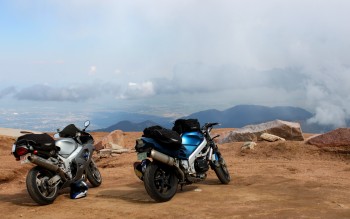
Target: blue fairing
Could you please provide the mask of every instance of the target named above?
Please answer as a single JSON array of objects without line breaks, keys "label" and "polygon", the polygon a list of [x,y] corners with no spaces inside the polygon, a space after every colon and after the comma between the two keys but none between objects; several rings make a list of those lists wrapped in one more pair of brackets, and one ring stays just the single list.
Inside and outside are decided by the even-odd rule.
[{"label": "blue fairing", "polygon": [[199,132],[190,132],[186,133],[183,133],[182,136],[182,145],[183,145],[185,149],[184,153],[187,160],[189,157],[199,145],[203,142],[204,138],[203,134]]},{"label": "blue fairing", "polygon": [[203,142],[204,138],[203,134],[199,132],[189,132],[187,133],[183,133],[181,137],[182,137],[182,147],[180,148],[171,148],[161,145],[153,139],[144,137],[142,139],[148,143],[150,143],[154,145],[154,149],[165,154],[176,158],[183,159],[188,159],[189,157],[202,142]]}]

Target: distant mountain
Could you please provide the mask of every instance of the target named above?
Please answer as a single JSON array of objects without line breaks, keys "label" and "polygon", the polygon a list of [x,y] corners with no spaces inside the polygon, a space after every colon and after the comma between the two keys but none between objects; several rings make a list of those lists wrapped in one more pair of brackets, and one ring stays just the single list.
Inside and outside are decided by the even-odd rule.
[{"label": "distant mountain", "polygon": [[95,131],[106,132],[111,132],[115,130],[121,130],[126,132],[137,131],[141,131],[147,127],[153,126],[158,124],[148,120],[140,123],[135,123],[128,121],[121,121],[114,125],[108,127],[104,129],[95,130]]},{"label": "distant mountain", "polygon": [[301,108],[295,107],[286,106],[270,107],[255,105],[239,105],[223,111],[219,111],[214,109],[194,113],[184,118],[197,118],[201,123],[212,122],[217,122],[221,123],[221,127],[226,128],[236,127],[237,128],[245,126],[245,125],[254,124],[275,120],[277,119],[289,121],[296,121],[298,122],[305,121],[313,116],[311,113]]},{"label": "distant mountain", "polygon": [[285,106],[269,107],[257,105],[238,105],[223,111],[219,111],[214,109],[194,113],[184,118],[197,118],[201,124],[208,122],[217,122],[221,123],[221,128],[240,128],[247,125],[253,124],[257,124],[274,120],[278,119],[287,121],[300,122],[303,132],[316,133],[322,133],[327,132],[335,128],[329,125],[328,126],[316,124],[311,124],[307,123],[307,120],[313,117],[313,114],[304,109],[297,107]]},{"label": "distant mountain", "polygon": [[164,127],[169,127],[173,124],[171,122],[174,118],[163,117],[159,116],[150,115],[137,113],[123,112],[118,111],[116,112],[96,112],[91,115],[93,123],[97,129],[100,128],[104,129],[104,127],[109,127],[117,124],[117,123],[129,121],[131,123],[135,124],[142,123],[146,121],[151,121],[154,123],[159,124]]},{"label": "distant mountain", "polygon": [[[313,117],[313,114],[304,109],[298,107],[284,106],[271,107],[256,105],[238,105],[222,111],[215,109],[206,110],[194,113],[182,118],[197,118],[202,126],[205,122],[218,122],[221,124],[220,128],[240,128],[246,125],[262,123],[278,119],[287,121],[300,122],[303,132],[316,133],[324,133],[335,128],[331,126],[324,126],[316,124],[308,124],[307,120]],[[155,125],[159,125],[168,128],[172,128],[175,118],[166,118],[141,114],[125,113],[123,120],[105,129],[99,129],[102,131],[112,131],[118,129],[125,131],[142,131],[144,128]],[[111,119],[109,116],[109,123]]]}]

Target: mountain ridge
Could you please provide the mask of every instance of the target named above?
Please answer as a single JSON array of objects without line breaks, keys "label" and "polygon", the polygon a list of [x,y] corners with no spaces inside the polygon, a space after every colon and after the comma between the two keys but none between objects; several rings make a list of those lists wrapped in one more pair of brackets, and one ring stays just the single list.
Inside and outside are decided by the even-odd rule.
[{"label": "mountain ridge", "polygon": [[115,130],[122,130],[127,132],[138,131],[142,131],[144,128],[156,125],[160,125],[150,120],[148,120],[143,122],[137,123],[126,120],[123,120],[113,125],[103,129],[93,130],[96,132],[111,132]]},{"label": "mountain ridge", "polygon": [[[210,109],[196,112],[184,117],[180,117],[183,119],[194,118],[199,120],[200,124],[203,124],[207,122],[218,122],[221,124],[220,128],[240,128],[246,125],[262,123],[278,119],[287,121],[298,122],[301,124],[303,131],[307,132],[316,133],[325,132],[331,130],[333,127],[314,124],[310,124],[306,121],[314,116],[312,113],[300,107],[286,106],[279,106],[271,107],[259,105],[237,105],[224,110]],[[145,128],[154,125],[159,125],[168,128],[172,128],[175,118],[167,118],[159,119],[163,117],[150,116],[149,119],[142,122],[134,121],[130,121],[126,118],[104,129],[98,129],[102,131],[112,131],[116,129],[120,129],[124,131],[141,131]],[[151,120],[153,118],[158,118],[156,122]],[[148,118],[147,115],[143,115],[142,118]]]}]

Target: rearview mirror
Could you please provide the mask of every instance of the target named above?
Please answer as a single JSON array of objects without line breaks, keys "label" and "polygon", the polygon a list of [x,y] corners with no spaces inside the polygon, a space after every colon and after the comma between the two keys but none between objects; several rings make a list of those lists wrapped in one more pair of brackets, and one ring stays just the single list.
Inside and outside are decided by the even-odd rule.
[{"label": "rearview mirror", "polygon": [[84,125],[86,129],[90,124],[90,121],[88,120],[86,121],[85,121]]}]

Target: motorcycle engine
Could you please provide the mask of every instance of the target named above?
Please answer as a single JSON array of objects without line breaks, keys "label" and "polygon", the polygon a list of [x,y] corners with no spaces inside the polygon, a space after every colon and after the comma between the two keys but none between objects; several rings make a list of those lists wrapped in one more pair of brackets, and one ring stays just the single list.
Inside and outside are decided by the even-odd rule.
[{"label": "motorcycle engine", "polygon": [[194,163],[195,169],[197,173],[204,173],[209,170],[209,167],[208,162],[205,157],[200,157],[196,159]]}]

